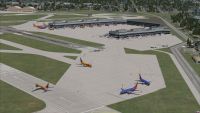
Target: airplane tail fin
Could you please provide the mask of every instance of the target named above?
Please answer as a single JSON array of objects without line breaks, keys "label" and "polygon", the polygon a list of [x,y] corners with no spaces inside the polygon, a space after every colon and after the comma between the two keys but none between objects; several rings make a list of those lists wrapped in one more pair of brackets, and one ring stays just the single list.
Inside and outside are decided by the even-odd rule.
[{"label": "airplane tail fin", "polygon": [[46,88],[49,88],[49,83],[47,83]]},{"label": "airplane tail fin", "polygon": [[139,74],[139,78],[141,81],[142,78],[140,72]]},{"label": "airplane tail fin", "polygon": [[135,86],[132,88],[137,89],[138,83],[138,81]]},{"label": "airplane tail fin", "polygon": [[80,62],[83,63],[82,59],[80,57]]},{"label": "airplane tail fin", "polygon": [[40,85],[36,84],[35,83],[35,87],[38,87]]},{"label": "airplane tail fin", "polygon": [[33,27],[36,27],[36,24],[34,22]]}]

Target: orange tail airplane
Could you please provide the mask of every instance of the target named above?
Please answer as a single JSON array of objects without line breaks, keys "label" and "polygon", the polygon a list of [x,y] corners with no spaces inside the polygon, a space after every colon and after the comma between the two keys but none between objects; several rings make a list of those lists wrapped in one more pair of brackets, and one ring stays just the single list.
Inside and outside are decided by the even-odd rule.
[{"label": "orange tail airplane", "polygon": [[49,26],[44,23],[40,25],[38,25],[34,23],[33,26],[34,27],[41,29],[45,29]]},{"label": "orange tail airplane", "polygon": [[85,67],[90,67],[91,69],[92,65],[90,64],[85,62],[80,58],[81,65],[83,65]]},{"label": "orange tail airplane", "polygon": [[36,89],[32,91],[40,90],[40,89],[45,91],[45,92],[50,90],[48,90],[49,86],[49,83],[48,83],[45,85],[35,84]]}]

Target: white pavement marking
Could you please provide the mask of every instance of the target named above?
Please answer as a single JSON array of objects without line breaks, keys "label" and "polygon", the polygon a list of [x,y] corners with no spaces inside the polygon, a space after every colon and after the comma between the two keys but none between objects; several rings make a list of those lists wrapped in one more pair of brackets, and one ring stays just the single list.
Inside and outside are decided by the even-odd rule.
[{"label": "white pavement marking", "polygon": [[85,111],[80,113],[86,113],[97,110],[98,109],[100,109],[106,106],[103,106],[95,108]]}]

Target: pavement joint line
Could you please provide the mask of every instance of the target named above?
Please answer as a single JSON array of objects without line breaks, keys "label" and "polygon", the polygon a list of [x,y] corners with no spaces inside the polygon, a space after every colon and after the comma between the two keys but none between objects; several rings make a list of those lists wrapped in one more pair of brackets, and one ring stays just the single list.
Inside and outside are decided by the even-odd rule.
[{"label": "pavement joint line", "polygon": [[86,111],[80,112],[83,113],[87,113],[91,111],[97,110],[102,108],[106,106],[101,106],[99,107],[93,108]]},{"label": "pavement joint line", "polygon": [[74,103],[70,101],[61,96],[61,97],[58,98],[65,101],[66,101],[72,104]]}]

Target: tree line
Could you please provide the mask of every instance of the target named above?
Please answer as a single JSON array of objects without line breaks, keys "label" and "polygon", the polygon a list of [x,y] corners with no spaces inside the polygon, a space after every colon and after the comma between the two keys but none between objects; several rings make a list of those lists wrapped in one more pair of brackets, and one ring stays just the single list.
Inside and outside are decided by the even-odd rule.
[{"label": "tree line", "polygon": [[[51,10],[76,9],[86,9],[101,10],[118,11],[121,9],[124,11],[136,11],[136,8],[140,10],[138,11],[154,12],[167,11],[173,11],[175,10],[180,11],[185,10],[185,11],[191,8],[192,7],[199,5],[200,4],[197,4],[191,0],[15,0],[19,2],[22,7],[26,5],[36,7],[40,10]],[[0,7],[6,7],[6,3],[13,1],[14,0],[1,0],[1,4]],[[91,7],[88,8],[88,5],[83,4],[85,3],[92,3]],[[32,4],[33,3],[38,3],[38,5]]]}]

